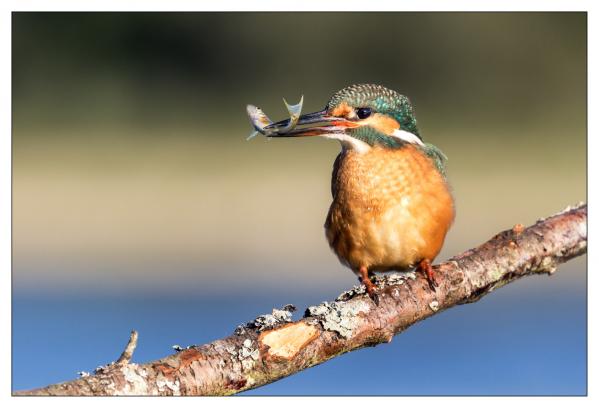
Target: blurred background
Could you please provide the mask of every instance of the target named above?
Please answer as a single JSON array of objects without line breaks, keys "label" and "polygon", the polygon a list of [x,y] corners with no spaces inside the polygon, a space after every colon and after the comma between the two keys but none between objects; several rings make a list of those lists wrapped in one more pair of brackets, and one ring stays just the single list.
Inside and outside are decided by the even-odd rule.
[{"label": "blurred background", "polygon": [[[339,144],[321,139],[245,140],[251,130],[244,105],[257,104],[274,120],[285,118],[282,96],[292,103],[305,96],[304,112],[322,109],[333,92],[352,83],[377,82],[411,97],[424,140],[439,146],[449,157],[448,172],[457,202],[457,217],[438,262],[476,245],[517,223],[529,224],[586,198],[586,13],[13,13],[13,327],[13,390],[32,388],[70,379],[118,358],[133,327],[141,334],[134,360],[141,363],[170,354],[172,345],[202,344],[231,334],[235,326],[290,302],[298,306],[297,318],[307,306],[331,299],[357,281],[329,250],[322,228],[330,201],[330,174]],[[585,256],[563,265],[554,276],[531,277],[508,285],[475,304],[457,307],[416,325],[387,344],[354,352],[244,395],[323,395],[586,394],[586,260]]]}]

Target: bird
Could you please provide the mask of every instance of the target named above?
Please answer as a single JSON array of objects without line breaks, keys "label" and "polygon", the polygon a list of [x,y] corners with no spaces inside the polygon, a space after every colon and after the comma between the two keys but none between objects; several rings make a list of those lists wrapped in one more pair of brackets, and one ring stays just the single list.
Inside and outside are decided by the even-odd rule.
[{"label": "bird", "polygon": [[[455,217],[455,202],[445,171],[446,157],[440,149],[422,139],[411,102],[406,96],[378,84],[354,84],[334,93],[323,110],[270,124],[265,127],[269,137],[296,137],[317,136],[340,141],[341,150],[334,162],[331,184],[332,201],[324,224],[326,237],[331,248],[341,262],[355,273],[371,299],[378,305],[379,299],[377,288],[372,279],[375,272],[404,271],[415,269],[423,275],[432,291],[438,286],[432,263],[440,251]],[[285,132],[276,132],[284,127]]]}]

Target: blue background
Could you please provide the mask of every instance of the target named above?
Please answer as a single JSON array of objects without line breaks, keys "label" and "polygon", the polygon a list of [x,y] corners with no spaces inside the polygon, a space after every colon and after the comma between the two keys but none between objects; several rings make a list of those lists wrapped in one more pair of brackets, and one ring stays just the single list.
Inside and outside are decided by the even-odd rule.
[{"label": "blue background", "polygon": [[[455,307],[413,326],[387,344],[355,351],[243,395],[507,395],[581,395],[586,393],[586,287],[571,282],[585,266],[583,258],[561,267],[555,276],[534,276],[509,284],[473,304]],[[140,335],[133,361],[144,362],[170,355],[172,345],[202,344],[231,334],[235,326],[291,301],[298,307],[297,316],[308,306],[333,297],[336,292],[291,292],[287,289],[265,292],[255,288],[245,288],[236,294],[226,293],[215,294],[207,288],[195,288],[194,292],[181,292],[174,295],[123,293],[58,293],[50,295],[15,293],[13,301],[13,390],[26,389],[75,378],[78,371],[92,371],[98,365],[113,361],[120,355],[131,329],[137,329]]]}]

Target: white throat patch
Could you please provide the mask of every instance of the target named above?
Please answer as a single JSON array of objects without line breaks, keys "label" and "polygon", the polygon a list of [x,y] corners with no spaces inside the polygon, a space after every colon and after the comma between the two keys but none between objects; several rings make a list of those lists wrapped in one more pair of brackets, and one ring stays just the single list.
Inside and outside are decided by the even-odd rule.
[{"label": "white throat patch", "polygon": [[355,151],[359,153],[364,153],[370,150],[371,146],[366,143],[362,141],[352,137],[344,134],[334,133],[329,133],[327,134],[323,134],[322,136],[328,139],[332,139],[339,140],[341,144],[344,149],[350,149]]}]

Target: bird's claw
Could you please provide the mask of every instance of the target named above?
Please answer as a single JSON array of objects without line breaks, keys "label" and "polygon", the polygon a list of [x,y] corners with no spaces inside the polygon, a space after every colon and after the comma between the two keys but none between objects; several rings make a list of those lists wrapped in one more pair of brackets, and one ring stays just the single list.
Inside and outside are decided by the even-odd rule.
[{"label": "bird's claw", "polygon": [[374,302],[376,306],[379,306],[379,296],[376,290],[376,287],[370,280],[367,282],[362,281],[365,286],[367,295],[368,295],[370,299]]},{"label": "bird's claw", "polygon": [[369,298],[373,301],[376,306],[378,307],[380,303],[379,296],[375,291],[371,291],[373,292],[368,292],[368,294]]},{"label": "bird's claw", "polygon": [[421,271],[426,279],[431,290],[436,291],[436,288],[439,286],[433,269],[430,261],[425,259],[418,264],[417,271]]},{"label": "bird's claw", "polygon": [[439,285],[438,284],[434,278],[432,279],[427,278],[427,279],[430,289],[436,292],[436,290]]},{"label": "bird's claw", "polygon": [[370,279],[368,271],[366,267],[361,267],[359,270],[359,279],[362,284],[364,284],[367,293],[370,298],[374,302],[376,306],[379,306],[379,297],[376,291],[376,286]]}]

